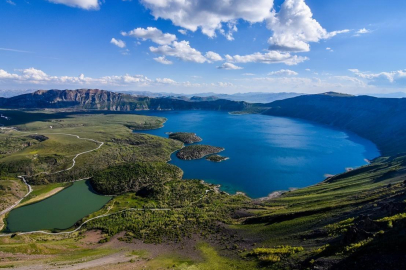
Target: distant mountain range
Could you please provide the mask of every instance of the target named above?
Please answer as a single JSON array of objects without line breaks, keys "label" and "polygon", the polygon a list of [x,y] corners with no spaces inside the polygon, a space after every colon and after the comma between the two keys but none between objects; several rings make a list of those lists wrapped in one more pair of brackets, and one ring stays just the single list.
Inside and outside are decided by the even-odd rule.
[{"label": "distant mountain range", "polygon": [[[194,94],[192,97],[202,97],[200,98],[208,97],[238,101],[243,101],[253,103],[269,103],[277,100],[281,100],[298,96],[306,94],[300,93],[287,93],[285,92],[275,93],[253,92],[247,93],[225,94],[208,93]],[[190,97],[190,95],[186,97]]]},{"label": "distant mountain range", "polygon": [[[207,100],[224,99],[236,101],[243,101],[253,103],[268,103],[276,100],[280,100],[284,99],[298,96],[303,94],[297,93],[283,93],[285,92],[277,93],[251,92],[247,93],[225,94],[220,94],[211,92],[207,93],[189,94],[191,95],[183,94],[171,93],[159,92],[159,93],[147,91],[112,91],[112,92],[145,97],[156,98],[169,97],[178,99],[189,100],[195,100],[198,98],[203,98]],[[35,92],[35,90],[0,90],[0,97],[3,97],[7,98],[29,93]]]},{"label": "distant mountain range", "polygon": [[248,109],[254,105],[244,102],[239,102],[221,99],[217,99],[209,101],[202,100],[198,102],[185,100],[177,98],[163,97],[154,98],[143,96],[138,96],[95,89],[81,89],[79,90],[39,90],[33,93],[25,94],[8,98],[0,98],[0,108],[19,109],[25,108],[30,109],[57,108],[84,109],[119,111],[156,110],[192,110],[196,109],[203,110],[212,110],[239,111]]}]

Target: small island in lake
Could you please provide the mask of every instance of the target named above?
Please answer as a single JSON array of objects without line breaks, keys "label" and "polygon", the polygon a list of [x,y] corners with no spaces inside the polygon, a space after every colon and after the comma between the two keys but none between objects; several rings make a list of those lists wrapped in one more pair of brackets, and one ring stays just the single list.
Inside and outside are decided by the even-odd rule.
[{"label": "small island in lake", "polygon": [[194,133],[181,132],[177,132],[175,133],[171,133],[169,134],[169,138],[180,141],[187,144],[190,144],[202,141],[202,138],[201,138]]},{"label": "small island in lake", "polygon": [[177,152],[176,156],[180,159],[185,160],[190,160],[199,159],[205,157],[205,156],[215,154],[225,150],[224,148],[211,146],[207,145],[191,145],[184,148]]},{"label": "small island in lake", "polygon": [[219,155],[216,154],[212,155],[208,156],[207,155],[206,160],[213,162],[221,162],[229,159],[230,158]]}]

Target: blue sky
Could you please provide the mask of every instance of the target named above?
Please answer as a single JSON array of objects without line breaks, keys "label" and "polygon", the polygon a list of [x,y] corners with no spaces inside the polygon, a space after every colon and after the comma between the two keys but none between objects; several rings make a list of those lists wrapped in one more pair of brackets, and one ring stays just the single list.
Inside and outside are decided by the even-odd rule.
[{"label": "blue sky", "polygon": [[0,0],[0,90],[25,89],[51,89],[100,88],[110,90],[131,90],[186,93],[213,92],[222,93],[249,92],[300,92],[313,93],[333,91],[361,94],[405,91],[406,81],[406,1],[360,0],[280,0],[126,0],[48,0]]}]

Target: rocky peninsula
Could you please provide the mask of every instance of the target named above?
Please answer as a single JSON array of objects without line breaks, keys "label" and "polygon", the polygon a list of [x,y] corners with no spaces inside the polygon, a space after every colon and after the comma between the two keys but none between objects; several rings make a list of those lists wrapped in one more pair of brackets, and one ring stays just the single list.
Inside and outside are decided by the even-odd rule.
[{"label": "rocky peninsula", "polygon": [[214,154],[215,155],[210,155],[206,157],[206,160],[213,162],[221,162],[229,159],[230,158],[226,157],[220,155]]},{"label": "rocky peninsula", "polygon": [[224,148],[211,146],[207,145],[189,145],[191,146],[187,146],[179,151],[176,154],[179,159],[186,160],[191,160],[200,159],[206,156],[219,153],[220,152],[225,150]]},{"label": "rocky peninsula", "polygon": [[202,140],[202,138],[201,138],[194,133],[180,132],[174,132],[176,133],[171,133],[169,134],[169,138],[180,141],[186,144],[190,144],[203,141]]}]

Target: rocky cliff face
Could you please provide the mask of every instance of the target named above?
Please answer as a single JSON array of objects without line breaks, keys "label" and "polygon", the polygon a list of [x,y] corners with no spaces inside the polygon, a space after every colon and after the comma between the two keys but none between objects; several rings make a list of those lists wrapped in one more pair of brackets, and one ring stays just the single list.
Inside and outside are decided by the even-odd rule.
[{"label": "rocky cliff face", "polygon": [[324,94],[300,96],[294,98],[278,101],[268,104],[270,108],[264,113],[270,115],[297,118],[308,120],[350,131],[370,140],[377,144],[383,155],[390,155],[402,152],[406,152],[406,99],[388,99],[376,98],[368,96],[358,96],[342,95],[335,93],[328,93]]},{"label": "rocky cliff face", "polygon": [[242,110],[253,105],[243,102],[238,102],[226,100],[221,100],[194,102],[169,98],[154,98],[135,96],[96,89],[81,89],[79,90],[39,90],[33,93],[7,98],[0,98],[0,108],[7,108],[64,108],[91,109],[98,110],[121,111],[152,110],[213,110],[236,111]]}]

